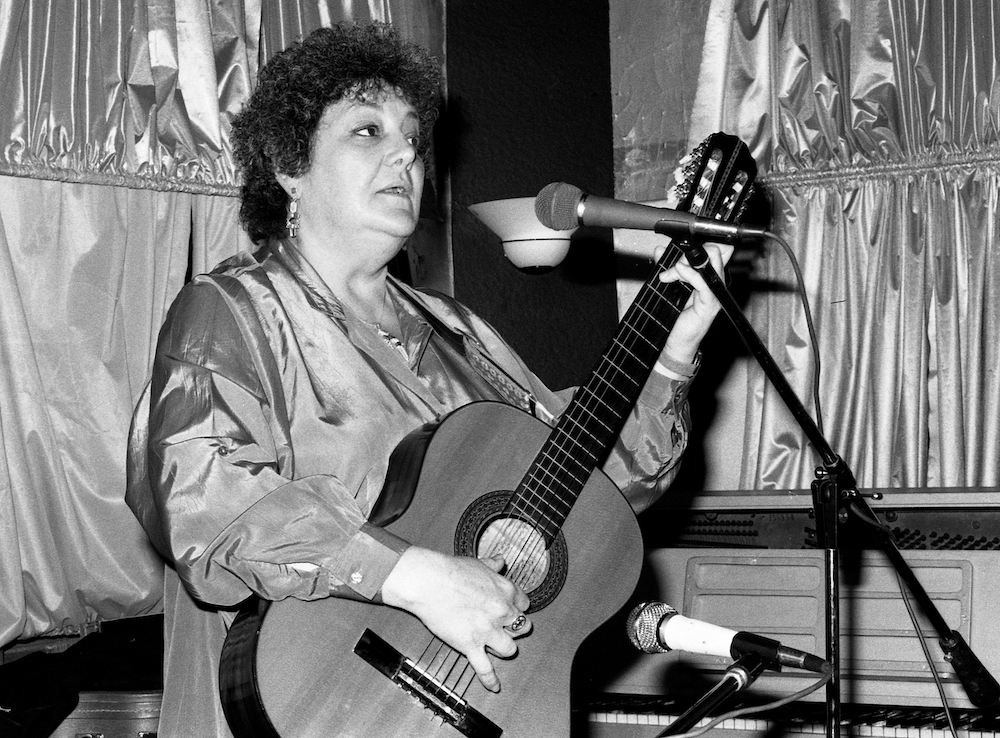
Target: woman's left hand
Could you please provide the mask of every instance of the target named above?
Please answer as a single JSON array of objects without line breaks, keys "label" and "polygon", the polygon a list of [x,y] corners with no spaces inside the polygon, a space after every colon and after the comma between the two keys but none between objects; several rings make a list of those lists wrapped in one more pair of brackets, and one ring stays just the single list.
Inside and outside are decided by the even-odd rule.
[{"label": "woman's left hand", "polygon": [[[686,257],[682,257],[676,264],[659,275],[660,280],[665,283],[681,281],[689,284],[695,289],[677,319],[666,343],[663,353],[674,361],[681,363],[693,363],[700,344],[721,308],[721,304],[700,273],[688,264]],[[715,271],[724,279],[725,267],[732,255],[734,246],[706,242],[704,248]],[[656,261],[662,256],[665,247],[657,247],[655,254]]]}]

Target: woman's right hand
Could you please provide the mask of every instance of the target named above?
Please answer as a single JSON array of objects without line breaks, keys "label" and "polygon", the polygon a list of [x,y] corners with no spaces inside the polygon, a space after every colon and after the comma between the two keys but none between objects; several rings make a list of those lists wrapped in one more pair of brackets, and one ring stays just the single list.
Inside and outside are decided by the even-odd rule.
[{"label": "woman's right hand", "polygon": [[385,604],[403,609],[418,617],[429,630],[465,656],[477,674],[484,687],[493,692],[499,691],[500,684],[489,653],[505,658],[513,657],[518,650],[513,638],[530,632],[530,622],[526,621],[515,633],[509,627],[528,607],[529,599],[522,589],[499,573],[505,567],[502,556],[485,559],[454,556],[411,545],[403,554],[381,586],[382,599]]}]

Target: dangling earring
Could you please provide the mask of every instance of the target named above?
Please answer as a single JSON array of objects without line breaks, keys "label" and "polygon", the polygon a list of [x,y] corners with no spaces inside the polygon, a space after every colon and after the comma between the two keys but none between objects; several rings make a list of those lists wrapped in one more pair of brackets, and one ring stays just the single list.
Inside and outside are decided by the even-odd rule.
[{"label": "dangling earring", "polygon": [[299,196],[296,189],[292,188],[287,208],[286,227],[289,238],[293,239],[297,237],[297,232],[300,226],[298,208]]}]

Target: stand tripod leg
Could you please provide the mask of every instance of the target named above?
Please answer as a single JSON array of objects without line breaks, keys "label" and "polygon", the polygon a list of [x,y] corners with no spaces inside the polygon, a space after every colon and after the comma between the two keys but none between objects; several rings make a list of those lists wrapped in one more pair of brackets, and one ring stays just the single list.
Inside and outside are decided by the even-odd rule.
[{"label": "stand tripod leg", "polygon": [[700,720],[710,715],[713,710],[734,694],[741,691],[754,682],[765,669],[774,666],[757,653],[749,653],[742,656],[732,664],[718,684],[717,684],[690,708],[656,737],[663,738],[667,736],[680,735],[694,728]]}]

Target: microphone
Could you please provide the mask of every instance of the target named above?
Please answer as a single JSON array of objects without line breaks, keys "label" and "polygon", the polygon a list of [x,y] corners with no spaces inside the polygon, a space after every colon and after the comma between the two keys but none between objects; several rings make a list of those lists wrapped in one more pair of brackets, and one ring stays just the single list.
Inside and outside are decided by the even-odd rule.
[{"label": "microphone", "polygon": [[735,631],[679,615],[677,610],[666,604],[658,602],[648,602],[637,605],[628,616],[626,629],[630,640],[636,648],[646,653],[663,653],[673,650],[677,650],[698,654],[736,658],[751,653],[756,653],[772,663],[819,673],[828,673],[831,668],[827,661],[817,656],[795,649],[783,646],[777,641],[754,634]]},{"label": "microphone", "polygon": [[543,225],[554,230],[568,230],[581,225],[655,231],[666,236],[727,242],[766,238],[767,232],[762,228],[746,226],[694,215],[683,211],[650,206],[591,195],[568,183],[559,182],[546,185],[537,195],[535,201],[536,216]]}]

